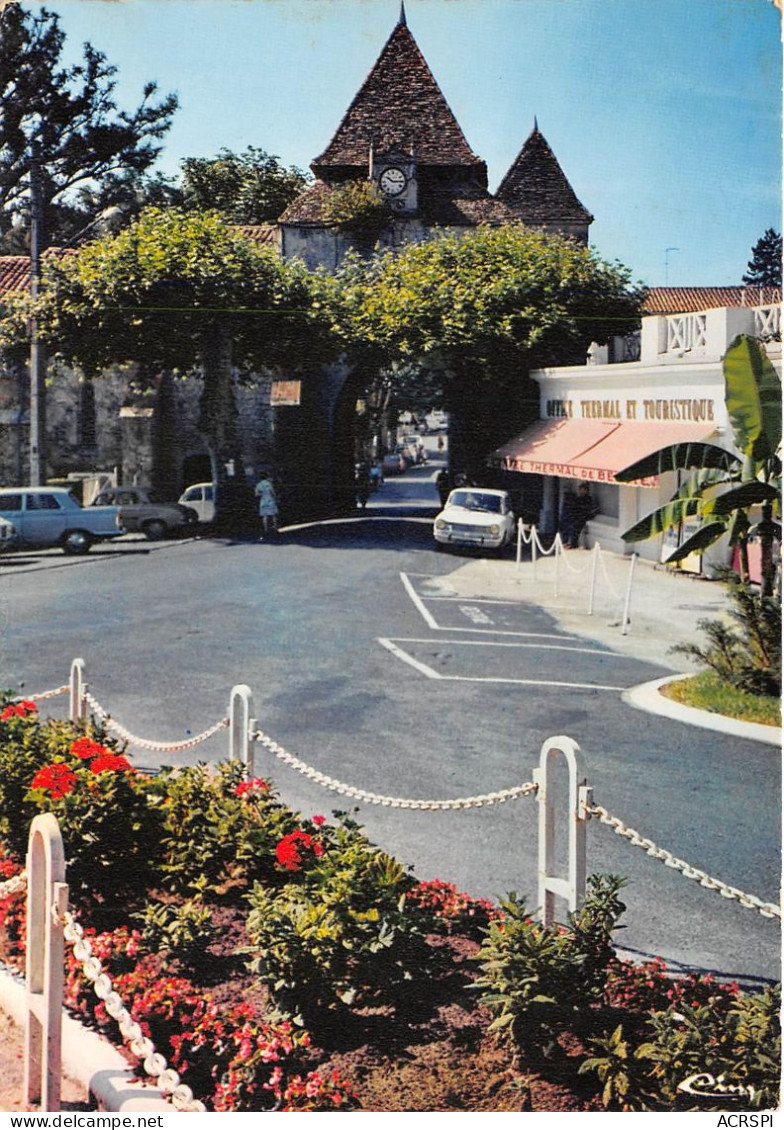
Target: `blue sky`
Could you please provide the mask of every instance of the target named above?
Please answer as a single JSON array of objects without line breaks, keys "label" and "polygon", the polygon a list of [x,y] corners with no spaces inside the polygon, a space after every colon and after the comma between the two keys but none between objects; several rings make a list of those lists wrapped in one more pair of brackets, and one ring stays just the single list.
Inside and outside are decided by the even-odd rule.
[{"label": "blue sky", "polygon": [[[534,115],[583,204],[595,215],[590,240],[604,258],[620,261],[648,285],[726,285],[739,283],[754,244],[768,226],[781,230],[782,17],[770,0],[406,0],[407,22],[474,151],[488,162],[491,191],[495,189],[532,128]],[[48,0],[48,7],[60,14],[69,52],[88,39],[118,67],[118,102],[131,109],[145,81],[155,79],[163,92],[176,91],[182,101],[159,167],[177,173],[180,159],[254,145],[304,168],[326,145],[397,20],[400,0]]]}]

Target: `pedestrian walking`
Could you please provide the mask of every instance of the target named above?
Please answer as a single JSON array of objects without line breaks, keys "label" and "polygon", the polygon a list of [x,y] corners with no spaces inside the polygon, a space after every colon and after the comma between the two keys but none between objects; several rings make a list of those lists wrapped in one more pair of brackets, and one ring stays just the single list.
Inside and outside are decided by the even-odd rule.
[{"label": "pedestrian walking", "polygon": [[277,532],[279,511],[277,498],[273,485],[268,476],[264,472],[255,486],[255,495],[258,499],[259,514],[262,523],[263,535],[271,531]]}]

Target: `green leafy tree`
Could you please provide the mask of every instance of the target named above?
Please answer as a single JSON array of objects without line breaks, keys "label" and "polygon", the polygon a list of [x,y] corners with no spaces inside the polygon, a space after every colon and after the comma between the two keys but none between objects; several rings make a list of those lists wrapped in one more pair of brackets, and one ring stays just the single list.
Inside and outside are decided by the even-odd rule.
[{"label": "green leafy tree", "polygon": [[[184,376],[199,366],[204,379],[199,426],[212,461],[219,508],[228,484],[226,465],[233,460],[239,480],[243,478],[237,431],[235,380],[252,381],[255,374],[284,365],[288,371],[332,356],[335,350],[322,306],[312,301],[312,277],[299,262],[285,263],[271,252],[256,247],[214,213],[191,213],[176,209],[149,209],[121,233],[94,241],[76,253],[48,263],[38,312],[41,337],[52,351],[90,376],[97,376],[113,363],[136,362],[147,375],[169,370]],[[0,345],[12,346],[24,340],[29,305],[22,300],[9,310],[0,326]]]},{"label": "green leafy tree", "polygon": [[251,146],[239,155],[224,147],[216,158],[188,158],[182,162],[184,203],[186,207],[204,210],[216,210],[232,223],[249,225],[274,222],[309,183],[309,175],[297,167],[285,168],[276,156],[270,155],[261,149]]},{"label": "green leafy tree", "polygon": [[782,236],[770,227],[752,248],[752,257],[747,264],[747,271],[743,276],[742,281],[748,285],[766,287],[782,287]]},{"label": "green leafy tree", "polygon": [[51,242],[63,242],[82,226],[84,217],[68,200],[77,190],[123,174],[141,174],[150,168],[161,150],[160,142],[168,130],[178,101],[172,94],[156,102],[156,84],[146,83],[139,106],[131,112],[118,109],[114,97],[116,68],[108,63],[106,57],[86,42],[81,62],[68,66],[61,61],[65,37],[57,15],[42,7],[37,13],[28,12],[16,2],[0,9],[0,233],[6,250],[17,250],[27,231],[31,165],[35,149],[43,206],[44,230]]},{"label": "green leafy tree", "polygon": [[[617,264],[608,264],[577,242],[518,226],[480,228],[468,234],[443,233],[426,242],[406,245],[397,253],[385,252],[368,262],[350,258],[337,278],[345,334],[356,363],[390,371],[393,379],[405,381],[415,371],[415,382],[439,394],[427,398],[446,407],[452,415],[452,450],[463,448],[460,457],[469,466],[481,467],[488,450],[510,436],[515,429],[538,415],[538,388],[528,378],[529,370],[540,365],[584,359],[589,343],[627,332],[637,325],[643,292],[630,284],[628,272]],[[401,385],[401,401],[406,400],[406,388]]]},{"label": "green leafy tree", "polygon": [[[677,562],[695,552],[701,552],[729,531],[730,545],[740,545],[744,561],[744,573],[748,576],[747,540],[752,535],[759,536],[762,560],[761,596],[771,596],[774,584],[773,542],[782,532],[773,519],[780,511],[781,467],[779,452],[781,441],[781,382],[760,341],[747,335],[738,335],[730,345],[724,359],[725,399],[738,456],[710,443],[683,443],[671,445],[647,456],[614,475],[618,482],[628,482],[674,470],[691,472],[669,502],[641,520],[622,535],[630,543],[646,540],[694,516],[701,520],[700,528],[669,556],[668,562]],[[759,507],[760,519],[752,524],[751,509]]]}]

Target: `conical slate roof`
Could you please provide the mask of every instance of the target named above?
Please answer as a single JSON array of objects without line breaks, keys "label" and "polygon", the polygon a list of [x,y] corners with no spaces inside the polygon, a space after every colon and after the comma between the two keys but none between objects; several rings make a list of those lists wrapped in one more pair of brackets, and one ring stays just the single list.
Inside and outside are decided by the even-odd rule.
[{"label": "conical slate roof", "polygon": [[495,196],[514,210],[523,222],[536,223],[563,221],[590,223],[594,219],[578,199],[546,140],[535,123],[534,128],[514,162],[500,184]]},{"label": "conical slate roof", "polygon": [[485,164],[471,150],[460,127],[406,24],[404,10],[401,17],[327,147],[311,166],[317,176],[329,175],[330,168],[367,166],[371,143],[378,154],[396,147],[409,151],[413,147],[419,165],[470,165],[486,177]]}]

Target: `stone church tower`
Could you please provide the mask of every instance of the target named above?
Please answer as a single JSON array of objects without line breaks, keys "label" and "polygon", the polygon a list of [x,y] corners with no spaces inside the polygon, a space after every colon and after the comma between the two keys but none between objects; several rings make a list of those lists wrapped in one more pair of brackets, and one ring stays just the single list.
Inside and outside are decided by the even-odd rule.
[{"label": "stone church tower", "polygon": [[[472,151],[408,27],[402,4],[400,19],[325,150],[310,165],[316,180],[279,218],[280,244],[284,258],[299,256],[311,267],[322,265],[334,270],[350,247],[369,252],[373,245],[392,247],[426,238],[435,229],[468,230],[482,223],[494,226],[519,222],[586,241],[592,216],[579,202],[551,150],[536,125],[494,197],[488,190],[487,164]],[[350,184],[373,183],[388,206],[388,217],[370,242],[345,224],[332,223],[330,204],[336,194]]]}]

